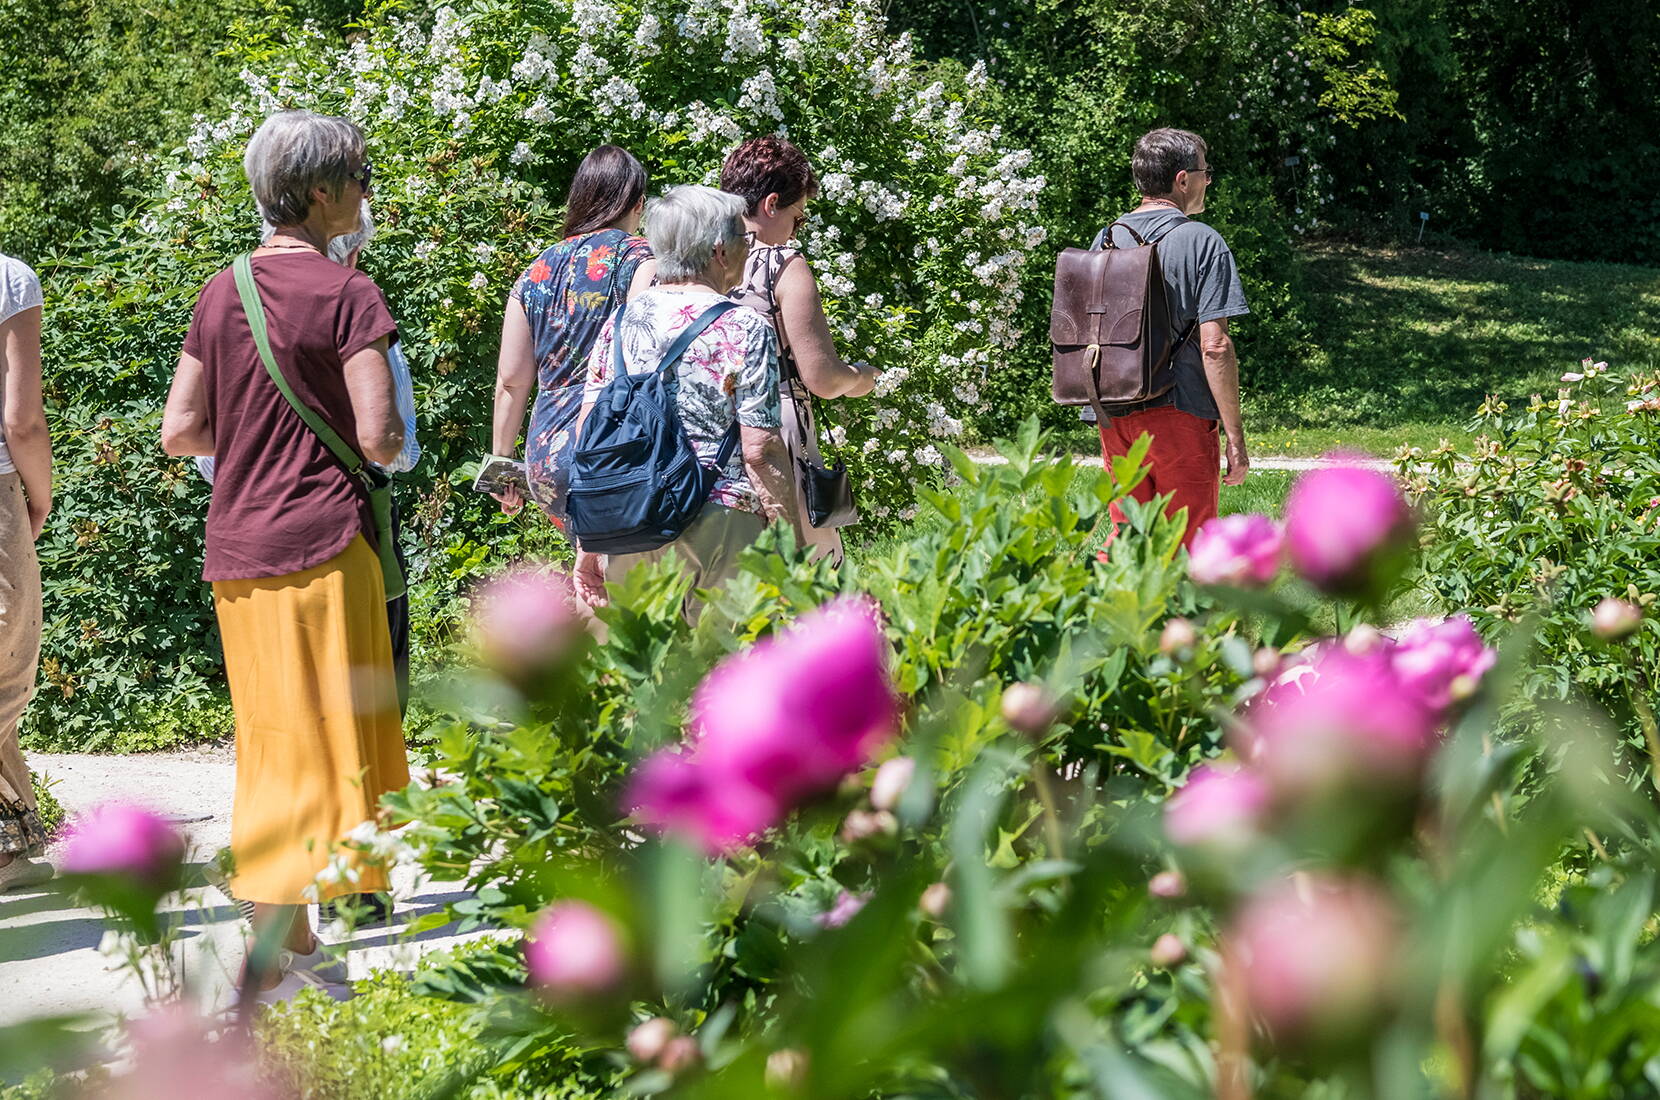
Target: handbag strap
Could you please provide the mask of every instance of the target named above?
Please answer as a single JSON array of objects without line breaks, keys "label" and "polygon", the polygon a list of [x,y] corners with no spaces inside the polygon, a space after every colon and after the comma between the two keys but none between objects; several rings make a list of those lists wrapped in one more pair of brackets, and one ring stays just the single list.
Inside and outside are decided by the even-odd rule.
[{"label": "handbag strap", "polygon": [[[769,318],[778,348],[781,391],[788,382],[799,381],[806,392],[811,421],[815,425],[823,417],[818,398],[801,377],[792,351],[785,347],[781,323],[781,310],[777,297],[777,282],[794,255],[775,267],[769,260],[763,281],[769,307]],[[796,416],[800,446],[804,455],[808,452],[808,417]],[[767,246],[775,251],[774,246]]]},{"label": "handbag strap", "polygon": [[250,254],[243,254],[236,259],[233,268],[237,288],[263,365],[282,396],[306,425],[354,478],[363,478],[364,461],[361,455],[352,447],[312,409],[298,398],[283,374],[272,352],[268,337],[266,314],[253,277]]}]

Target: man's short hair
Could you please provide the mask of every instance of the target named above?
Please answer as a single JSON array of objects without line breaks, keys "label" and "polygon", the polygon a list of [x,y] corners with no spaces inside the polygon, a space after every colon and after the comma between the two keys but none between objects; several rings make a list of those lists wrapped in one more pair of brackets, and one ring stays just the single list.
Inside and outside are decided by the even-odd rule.
[{"label": "man's short hair", "polygon": [[1173,190],[1178,171],[1197,169],[1208,149],[1204,140],[1195,133],[1173,128],[1160,128],[1149,132],[1138,140],[1132,158],[1132,175],[1140,194],[1152,196],[1169,195]]}]

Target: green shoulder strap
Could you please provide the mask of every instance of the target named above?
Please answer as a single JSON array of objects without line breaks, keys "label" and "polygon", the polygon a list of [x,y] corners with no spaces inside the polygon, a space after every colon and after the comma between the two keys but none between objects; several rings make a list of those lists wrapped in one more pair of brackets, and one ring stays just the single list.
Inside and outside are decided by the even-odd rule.
[{"label": "green shoulder strap", "polygon": [[372,507],[387,601],[404,594],[405,582],[395,551],[391,519],[391,492],[389,483],[377,485],[359,453],[342,439],[317,413],[298,398],[283,374],[270,348],[264,308],[253,277],[250,254],[243,254],[234,262],[233,271],[239,295],[263,364],[280,393],[304,423],[367,492]]}]

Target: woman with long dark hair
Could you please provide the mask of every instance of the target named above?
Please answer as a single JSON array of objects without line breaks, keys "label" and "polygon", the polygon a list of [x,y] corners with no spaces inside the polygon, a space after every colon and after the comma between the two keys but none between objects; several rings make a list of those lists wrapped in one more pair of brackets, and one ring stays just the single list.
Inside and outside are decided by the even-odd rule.
[{"label": "woman with long dark hair", "polygon": [[[639,233],[648,176],[635,156],[618,146],[606,145],[594,149],[581,163],[569,190],[563,239],[542,252],[515,284],[505,311],[493,416],[492,453],[513,458],[531,389],[537,391],[526,441],[526,467],[533,497],[556,523],[562,518],[568,474],[561,460],[573,433],[580,407],[588,353],[607,317],[638,290],[650,285],[655,269],[649,244]],[[505,512],[515,512],[525,502],[515,489],[496,496]]]}]

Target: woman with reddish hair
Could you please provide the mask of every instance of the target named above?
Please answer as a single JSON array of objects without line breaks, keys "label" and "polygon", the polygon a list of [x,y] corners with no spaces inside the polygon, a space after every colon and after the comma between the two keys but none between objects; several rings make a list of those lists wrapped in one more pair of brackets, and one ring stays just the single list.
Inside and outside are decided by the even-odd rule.
[{"label": "woman with reddish hair", "polygon": [[[806,220],[806,204],[818,194],[818,181],[804,154],[790,142],[778,136],[762,136],[745,141],[728,156],[721,175],[721,189],[746,200],[745,224],[752,243],[743,279],[730,296],[761,313],[775,329],[780,347],[783,436],[790,450],[792,471],[799,472],[802,457],[821,465],[811,400],[863,396],[873,390],[877,371],[869,364],[844,362],[834,344],[816,281],[801,250],[789,244]],[[796,492],[801,511],[798,527],[815,556],[829,556],[839,564],[843,542],[836,527],[813,528],[806,515],[806,492]]]},{"label": "woman with reddish hair", "polygon": [[[588,354],[605,320],[638,290],[651,285],[655,269],[650,246],[639,233],[648,173],[634,155],[615,145],[603,145],[591,151],[578,167],[569,191],[562,239],[544,250],[515,284],[505,311],[493,416],[492,454],[514,457],[531,392],[536,392],[526,439],[526,473],[535,500],[557,524],[562,520],[569,473],[563,462],[581,403]],[[517,489],[496,495],[504,512],[516,512],[524,502]]]}]

